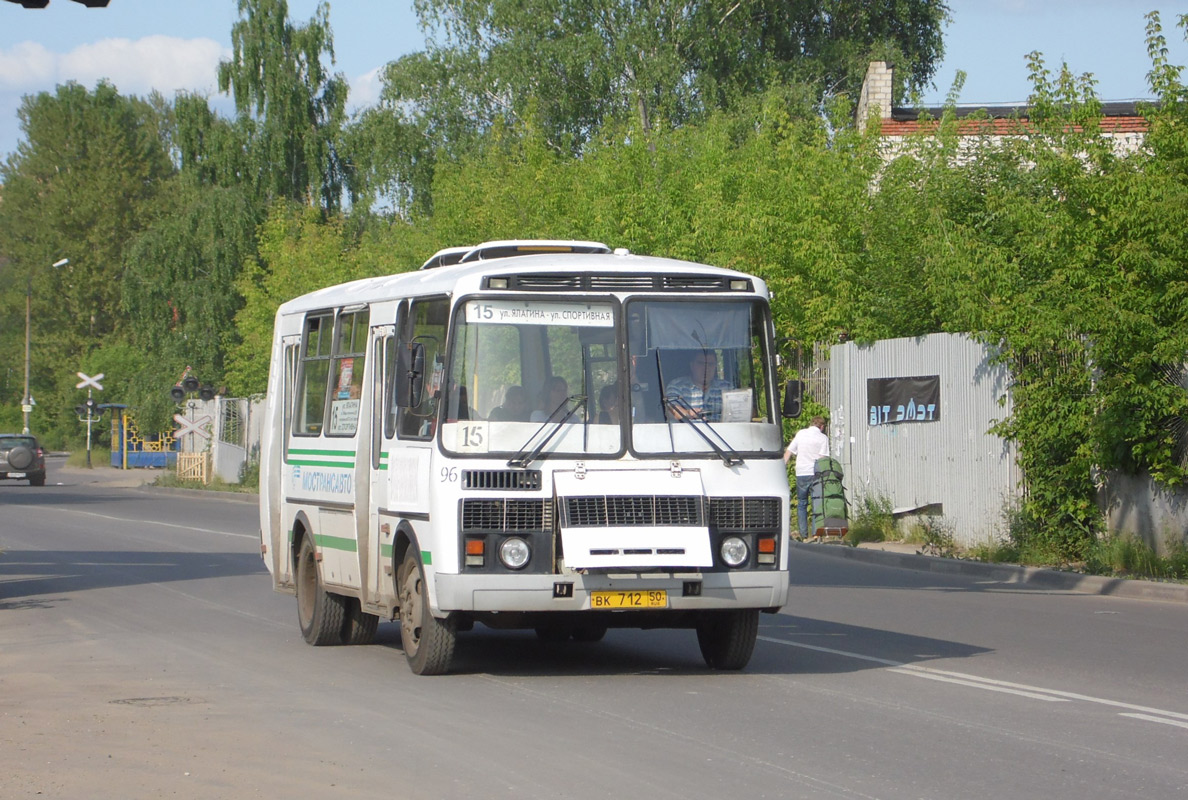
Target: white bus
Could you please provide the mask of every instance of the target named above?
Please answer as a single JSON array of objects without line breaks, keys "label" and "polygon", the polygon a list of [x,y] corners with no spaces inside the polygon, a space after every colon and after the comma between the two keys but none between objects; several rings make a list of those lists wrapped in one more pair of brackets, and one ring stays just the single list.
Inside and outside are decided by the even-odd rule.
[{"label": "white bus", "polygon": [[610,627],[694,629],[705,661],[713,669],[741,669],[752,657],[760,613],[780,610],[788,595],[789,486],[782,456],[771,317],[765,283],[744,273],[676,260],[638,256],[594,242],[511,241],[441,251],[419,271],[331,286],[284,303],[276,315],[261,459],[260,498],[262,553],[277,591],[296,595],[302,636],[312,645],[369,643],[380,620],[399,620],[404,653],[415,674],[447,672],[457,636],[479,622],[496,629],[534,629],[543,640],[598,641]]}]

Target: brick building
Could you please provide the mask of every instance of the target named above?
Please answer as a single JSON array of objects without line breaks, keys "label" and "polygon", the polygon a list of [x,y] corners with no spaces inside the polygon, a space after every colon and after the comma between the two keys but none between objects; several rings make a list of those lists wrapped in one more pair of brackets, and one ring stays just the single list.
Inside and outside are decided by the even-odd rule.
[{"label": "brick building", "polygon": [[[863,132],[872,121],[878,121],[880,135],[892,145],[911,135],[936,129],[944,107],[914,108],[893,106],[893,66],[887,62],[870,62],[859,98],[856,115],[857,128]],[[1029,128],[1028,109],[1027,105],[1006,105],[964,104],[956,107],[958,135],[999,138],[1026,134]],[[1114,138],[1118,152],[1130,152],[1140,147],[1148,127],[1146,119],[1138,113],[1136,101],[1102,102],[1102,134]]]}]

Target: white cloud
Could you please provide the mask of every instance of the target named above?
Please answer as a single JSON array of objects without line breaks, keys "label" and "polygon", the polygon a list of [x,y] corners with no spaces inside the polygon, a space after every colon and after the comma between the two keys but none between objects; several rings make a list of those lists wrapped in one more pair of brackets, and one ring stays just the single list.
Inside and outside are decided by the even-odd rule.
[{"label": "white cloud", "polygon": [[48,87],[55,80],[57,56],[40,44],[32,42],[22,42],[9,49],[0,49],[0,88],[6,91],[34,90]]},{"label": "white cloud", "polygon": [[213,93],[217,85],[217,66],[220,60],[229,57],[231,52],[209,38],[185,39],[153,34],[136,40],[122,39],[107,39],[79,46],[64,54],[52,53],[40,44],[23,42],[9,49],[0,49],[0,89],[24,93],[52,90],[55,85],[73,80],[89,88],[103,78],[114,84],[121,93],[143,95],[155,89],[168,96],[181,89]]},{"label": "white cloud", "polygon": [[377,104],[382,90],[381,74],[385,67],[378,67],[362,75],[349,80],[350,89],[348,103],[350,109],[358,111]]}]

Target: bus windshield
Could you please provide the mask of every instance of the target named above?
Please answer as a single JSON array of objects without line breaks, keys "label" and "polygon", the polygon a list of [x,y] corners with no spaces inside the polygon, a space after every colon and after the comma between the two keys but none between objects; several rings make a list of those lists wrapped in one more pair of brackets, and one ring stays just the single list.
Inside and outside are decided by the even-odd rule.
[{"label": "bus windshield", "polygon": [[770,378],[764,365],[768,364],[765,305],[749,300],[639,300],[627,304],[627,327],[633,450],[645,454],[702,453],[712,449],[715,441],[734,452],[771,452],[781,450],[780,430],[772,411]]},{"label": "bus windshield", "polygon": [[466,300],[457,318],[450,361],[451,368],[442,436],[443,448],[458,453],[524,453],[548,438],[540,454],[546,457],[552,453],[613,455],[624,450],[619,412],[617,305],[608,301],[491,298]]}]

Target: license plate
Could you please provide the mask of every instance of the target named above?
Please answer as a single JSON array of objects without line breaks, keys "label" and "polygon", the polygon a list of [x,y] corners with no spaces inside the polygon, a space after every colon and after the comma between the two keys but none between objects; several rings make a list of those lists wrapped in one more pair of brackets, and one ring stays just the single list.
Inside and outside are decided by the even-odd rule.
[{"label": "license plate", "polygon": [[667,590],[644,590],[642,591],[596,591],[591,593],[591,608],[604,610],[625,609],[667,608]]},{"label": "license plate", "polygon": [[13,478],[25,478],[27,473],[22,472],[8,472],[6,477]]}]

